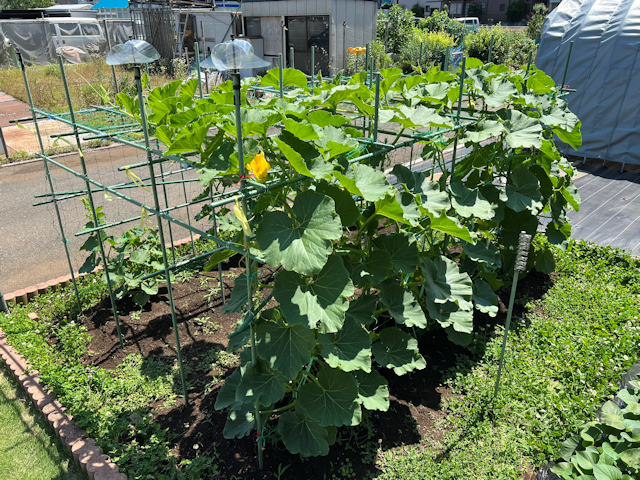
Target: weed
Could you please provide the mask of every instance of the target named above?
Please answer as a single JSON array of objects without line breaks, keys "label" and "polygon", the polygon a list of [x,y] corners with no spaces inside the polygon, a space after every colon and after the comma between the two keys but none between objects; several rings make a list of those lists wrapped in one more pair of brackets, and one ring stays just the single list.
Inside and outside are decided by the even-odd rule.
[{"label": "weed", "polygon": [[194,323],[202,329],[203,333],[207,334],[207,335],[215,333],[220,327],[218,323],[214,322],[210,322],[210,317],[198,317],[194,319]]}]

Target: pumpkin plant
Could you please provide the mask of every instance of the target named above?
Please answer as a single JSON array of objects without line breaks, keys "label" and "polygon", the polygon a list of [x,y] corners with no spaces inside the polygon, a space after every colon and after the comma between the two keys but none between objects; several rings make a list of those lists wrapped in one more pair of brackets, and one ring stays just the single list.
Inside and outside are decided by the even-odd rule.
[{"label": "pumpkin plant", "polygon": [[[327,454],[339,426],[359,424],[369,411],[389,409],[388,383],[380,368],[402,376],[427,365],[417,343],[421,332],[442,327],[452,342],[468,346],[472,339],[474,309],[495,317],[498,309],[495,291],[513,268],[520,230],[534,235],[542,225],[550,243],[564,246],[572,231],[565,211],[579,208],[579,198],[572,179],[576,172],[555,146],[556,137],[576,148],[580,145],[580,122],[570,111],[551,78],[538,70],[516,71],[467,59],[465,74],[457,75],[435,69],[421,75],[404,77],[399,69],[382,70],[377,88],[368,86],[365,72],[343,82],[318,79],[310,89],[305,74],[289,68],[282,72],[284,95],[266,95],[254,102],[245,95],[250,88],[280,89],[278,70],[242,82],[240,114],[243,138],[237,139],[232,82],[222,84],[206,98],[193,99],[194,84],[175,82],[153,90],[148,97],[149,119],[154,136],[166,145],[166,155],[180,157],[198,170],[203,190],[199,201],[241,182],[244,186],[227,218],[220,219],[228,232],[237,232],[236,243],[247,248],[248,273],[239,276],[225,311],[244,312],[236,331],[230,335],[229,349],[241,349],[241,364],[225,382],[217,397],[216,408],[229,411],[224,433],[227,438],[247,436],[257,426],[260,445],[267,430],[276,430],[289,451],[307,456]],[[406,165],[395,165],[387,176],[391,151],[411,145],[418,146],[428,171],[413,171]],[[530,257],[530,267],[546,272],[554,269],[552,252],[543,249]],[[256,274],[260,262],[277,270],[274,286],[261,285]],[[239,142],[253,176],[240,175]],[[135,101],[121,94],[121,105],[135,117]],[[450,162],[449,152],[465,146],[471,153]],[[207,204],[197,218],[221,213]],[[234,252],[214,254],[210,267]],[[265,308],[272,297],[278,306]],[[380,140],[379,132],[386,132],[386,143]]]}]

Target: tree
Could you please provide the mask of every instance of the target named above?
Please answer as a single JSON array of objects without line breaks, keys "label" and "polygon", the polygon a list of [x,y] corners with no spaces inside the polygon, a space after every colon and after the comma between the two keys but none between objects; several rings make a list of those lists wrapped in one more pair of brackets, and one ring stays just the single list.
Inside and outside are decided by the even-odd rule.
[{"label": "tree", "polygon": [[423,18],[425,14],[425,8],[424,8],[417,3],[412,6],[411,10],[413,13],[415,17]]},{"label": "tree", "polygon": [[378,33],[379,39],[384,39],[388,35],[388,39],[386,47],[386,51],[390,53],[400,53],[403,47],[407,42],[411,35],[413,30],[413,13],[399,5],[393,5],[384,16],[380,11],[378,18],[388,20],[388,34],[386,29],[386,25],[381,21],[378,25]]},{"label": "tree", "polygon": [[527,29],[527,35],[532,39],[539,41],[541,36],[542,27],[545,19],[548,14],[548,10],[546,6],[542,3],[536,3],[533,8],[533,14],[529,22]]},{"label": "tree", "polygon": [[51,0],[0,0],[0,10],[21,10],[42,8],[46,8],[55,5],[55,1]]},{"label": "tree", "polygon": [[524,0],[515,0],[509,4],[506,11],[507,20],[510,22],[516,22],[520,21],[523,17],[526,11],[526,5]]}]

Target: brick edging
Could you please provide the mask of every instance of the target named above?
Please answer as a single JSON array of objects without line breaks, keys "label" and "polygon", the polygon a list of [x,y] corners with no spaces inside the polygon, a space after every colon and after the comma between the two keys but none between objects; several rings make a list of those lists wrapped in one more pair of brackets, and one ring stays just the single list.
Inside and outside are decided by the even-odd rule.
[{"label": "brick edging", "polygon": [[[8,294],[4,295],[5,301],[10,305],[19,303],[26,304],[33,298],[41,294],[47,293],[50,290],[54,291],[59,288],[68,286],[73,277],[69,274],[57,278],[21,289],[15,291]],[[182,246],[191,242],[191,237],[187,237],[173,242],[173,247],[177,247]],[[77,279],[87,274],[85,273],[81,274],[76,271],[74,274]],[[193,239],[194,241],[200,238],[200,235],[194,234]],[[102,266],[98,266],[95,271],[104,269]],[[171,248],[171,244],[167,242],[166,246]]]},{"label": "brick edging", "polygon": [[42,412],[64,445],[90,480],[127,480],[127,476],[119,471],[118,466],[111,462],[108,456],[104,455],[93,439],[87,437],[86,432],[75,425],[71,416],[66,414],[66,408],[59,402],[51,391],[46,390],[40,383],[39,372],[31,369],[26,360],[10,345],[4,332],[0,329],[0,355],[38,410]]}]

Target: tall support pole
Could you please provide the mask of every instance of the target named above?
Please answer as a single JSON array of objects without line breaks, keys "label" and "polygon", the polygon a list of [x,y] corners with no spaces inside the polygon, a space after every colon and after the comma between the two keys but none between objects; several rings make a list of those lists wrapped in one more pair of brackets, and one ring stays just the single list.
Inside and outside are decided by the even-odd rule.
[{"label": "tall support pole", "polygon": [[[246,187],[244,153],[243,152],[243,138],[241,118],[240,73],[236,70],[232,75],[234,94],[234,99],[236,122],[236,131],[238,151],[240,185],[240,189],[242,194],[242,207],[246,215],[247,204],[244,192]],[[247,300],[248,303],[247,312],[252,312],[252,301],[251,280],[252,274],[251,261],[249,255],[249,238],[243,228],[244,244],[246,252],[245,258],[246,262]],[[259,401],[255,402],[255,415],[258,443],[258,450],[259,468],[263,469],[262,434],[262,427],[259,407],[260,407]],[[255,330],[252,322],[250,328],[250,337],[252,364],[255,367],[257,363],[257,357],[255,341]],[[280,58],[282,61],[282,54]]]},{"label": "tall support pole", "polygon": [[525,94],[527,91],[527,84],[529,71],[531,66],[532,58],[533,51],[530,51],[528,56],[528,60],[526,69],[525,82],[524,80],[523,90]]},{"label": "tall support pole", "polygon": [[443,71],[448,71],[449,67],[449,57],[451,54],[451,47],[447,47],[445,53],[445,57],[443,67]]},{"label": "tall support pole", "polygon": [[283,55],[281,52],[279,55],[279,95],[282,100],[284,94],[283,77]]},{"label": "tall support pole", "polygon": [[289,61],[290,68],[295,68],[295,52],[294,47],[290,47],[290,63]]},{"label": "tall support pole", "polygon": [[[80,139],[75,119],[75,115],[66,78],[66,73],[64,68],[62,56],[58,55],[58,62],[59,64],[69,110],[70,118],[73,125],[73,130],[77,148],[79,155],[83,175],[87,178],[87,170]],[[98,232],[100,251],[105,274],[112,308],[120,345],[121,348],[124,348],[116,301],[111,280],[107,258],[102,239],[103,231]],[[99,218],[96,210],[90,183],[85,179],[85,185],[87,192],[91,213],[95,227],[99,227]]]},{"label": "tall support pole", "polygon": [[492,34],[489,47],[487,63],[491,63],[492,55],[492,51],[494,39],[494,35],[496,34]]},{"label": "tall support pole", "polygon": [[[162,186],[164,199],[166,208],[169,208],[169,205],[166,185],[164,177],[164,172],[163,163],[159,164],[162,182]],[[169,221],[168,225],[170,241],[172,248],[171,247],[172,258],[174,265],[176,262],[176,258],[174,244],[174,240],[171,223]]]},{"label": "tall support pole", "polygon": [[[189,208],[189,201],[187,195],[184,175],[184,171],[182,169],[180,173],[181,175],[181,181],[183,189],[184,198],[185,200],[187,217],[189,225],[191,226],[191,218]],[[194,256],[196,252],[194,240],[193,231],[189,230],[191,246],[192,248],[192,253]]]},{"label": "tall support pole", "polygon": [[[102,21],[104,26],[105,32],[105,36],[107,44],[108,51],[112,50],[111,49],[111,44],[109,35],[108,28],[107,20],[106,19]],[[119,93],[119,88],[117,80],[117,77],[114,65],[111,65],[112,74],[114,83],[114,86],[116,94]]]},{"label": "tall support pole", "polygon": [[[48,164],[48,160],[45,157],[44,162],[45,172],[52,197],[60,231],[71,276],[78,308],[78,313],[82,313],[82,305],[79,293],[72,263],[70,257],[68,246],[68,241],[65,235],[63,224],[61,217],[57,199],[54,188]],[[24,64],[21,54],[16,47],[15,51],[17,55],[17,62],[21,69],[27,95],[41,152],[44,157],[45,149],[42,140],[37,120],[37,116],[33,102]]]},{"label": "tall support pole", "polygon": [[[461,62],[460,85],[459,95],[458,102],[456,118],[456,127],[458,127],[460,123],[461,110],[464,87],[465,76],[466,58],[463,57]],[[454,174],[457,151],[458,137],[459,130],[456,130],[456,136],[454,140],[454,145],[452,155],[451,173],[452,179]]]},{"label": "tall support pole", "polygon": [[500,359],[498,369],[494,393],[493,402],[497,398],[502,370],[504,363],[504,358],[507,340],[513,309],[519,274],[525,271],[526,267],[531,240],[532,236],[523,231],[520,233],[519,242],[519,246],[516,261],[513,280],[504,333]]},{"label": "tall support pole", "polygon": [[[183,365],[177,321],[171,281],[171,274],[168,261],[165,242],[162,222],[162,218],[158,215],[157,217],[159,238],[165,272],[165,277],[169,299],[172,320],[175,337],[183,394],[186,404],[188,400],[185,375]],[[154,170],[145,108],[141,82],[141,74],[139,65],[134,65],[134,73],[140,109],[141,121],[143,129],[148,164],[155,209],[160,212],[160,207]]]},{"label": "tall support pole", "polygon": [[369,66],[370,50],[370,44],[366,44],[365,49],[365,58],[364,69],[367,70],[368,70]]},{"label": "tall support pole", "polygon": [[311,49],[311,70],[310,68],[312,87],[312,94],[314,94],[315,80],[315,46],[312,46]]},{"label": "tall support pole", "polygon": [[563,77],[561,88],[564,88],[565,83],[571,56],[573,47],[573,41],[571,41],[567,59],[564,72]]},{"label": "tall support pole", "polygon": [[379,114],[380,100],[380,73],[376,73],[376,79],[375,102],[374,120],[373,133],[373,141],[376,142],[378,141]]},{"label": "tall support pole", "polygon": [[201,78],[200,59],[200,55],[198,42],[194,42],[195,53],[196,67],[198,82],[199,94],[199,96],[202,100],[203,96],[203,92]]}]

